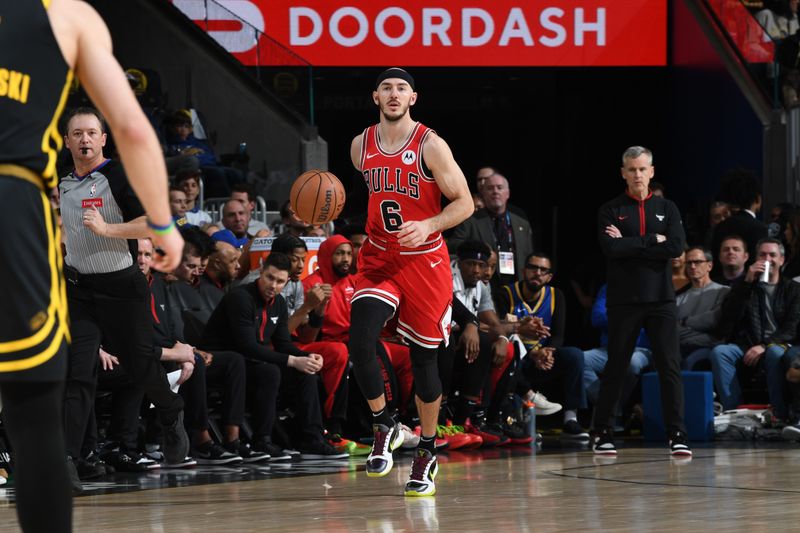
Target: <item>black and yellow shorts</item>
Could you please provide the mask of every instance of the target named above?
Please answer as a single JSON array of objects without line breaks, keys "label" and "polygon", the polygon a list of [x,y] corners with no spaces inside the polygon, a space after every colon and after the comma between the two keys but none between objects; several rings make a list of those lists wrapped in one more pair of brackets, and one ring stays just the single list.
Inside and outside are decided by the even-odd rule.
[{"label": "black and yellow shorts", "polygon": [[60,232],[56,218],[44,189],[32,180],[22,179],[16,174],[10,174],[8,166],[0,164],[0,307],[0,381],[53,381],[65,379],[67,343],[69,338],[65,283],[62,273],[62,258],[60,244]]}]

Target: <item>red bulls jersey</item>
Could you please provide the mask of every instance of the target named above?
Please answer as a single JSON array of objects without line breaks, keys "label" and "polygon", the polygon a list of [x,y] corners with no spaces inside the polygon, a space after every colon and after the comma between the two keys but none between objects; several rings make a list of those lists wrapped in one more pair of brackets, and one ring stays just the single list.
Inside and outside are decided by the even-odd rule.
[{"label": "red bulls jersey", "polygon": [[[401,148],[390,153],[382,149],[378,125],[373,125],[363,132],[360,166],[369,192],[368,215],[366,228],[370,241],[379,246],[395,247],[400,225],[407,221],[420,221],[436,215],[441,211],[441,192],[433,177],[428,174],[422,160],[423,145],[427,137],[433,130],[417,122],[408,138]],[[429,249],[441,240],[441,233],[434,233],[419,248]]]}]

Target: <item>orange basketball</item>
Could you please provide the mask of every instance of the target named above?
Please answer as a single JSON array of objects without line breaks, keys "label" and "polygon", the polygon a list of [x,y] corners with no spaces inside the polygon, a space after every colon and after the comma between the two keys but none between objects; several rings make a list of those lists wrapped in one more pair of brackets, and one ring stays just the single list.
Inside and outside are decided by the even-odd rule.
[{"label": "orange basketball", "polygon": [[296,215],[305,222],[312,225],[320,225],[325,224],[336,219],[343,209],[345,201],[345,190],[342,184],[336,176],[329,172],[318,170],[309,170],[300,175],[292,185],[290,193],[290,204]]}]

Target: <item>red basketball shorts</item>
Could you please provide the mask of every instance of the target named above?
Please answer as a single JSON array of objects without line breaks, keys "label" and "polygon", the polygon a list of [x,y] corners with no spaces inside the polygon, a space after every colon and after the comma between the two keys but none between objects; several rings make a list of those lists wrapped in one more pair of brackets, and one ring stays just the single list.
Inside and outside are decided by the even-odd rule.
[{"label": "red basketball shorts", "polygon": [[389,247],[384,248],[368,239],[360,251],[358,259],[358,271],[353,302],[363,298],[374,298],[392,306],[397,318],[397,332],[409,341],[426,348],[436,348],[443,342],[447,344],[450,332],[452,293],[452,278],[447,247],[441,237],[435,241],[411,251]]}]

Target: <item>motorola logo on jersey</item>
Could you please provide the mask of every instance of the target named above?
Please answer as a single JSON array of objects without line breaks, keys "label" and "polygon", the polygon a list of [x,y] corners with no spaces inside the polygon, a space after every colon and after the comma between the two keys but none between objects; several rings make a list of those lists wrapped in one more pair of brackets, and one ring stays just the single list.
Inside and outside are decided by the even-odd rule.
[{"label": "motorola logo on jersey", "polygon": [[[378,168],[364,169],[363,174],[370,193],[371,194],[382,192],[394,192],[408,196],[413,199],[419,199],[419,176],[412,172],[403,172],[401,168],[396,168],[393,176],[391,175],[389,167],[376,167]],[[415,154],[414,152],[409,150],[403,156],[404,161],[407,153]]]},{"label": "motorola logo on jersey", "polygon": [[415,163],[416,159],[416,155],[415,151],[411,150],[406,150],[402,155],[402,159],[403,163],[409,165]]}]

